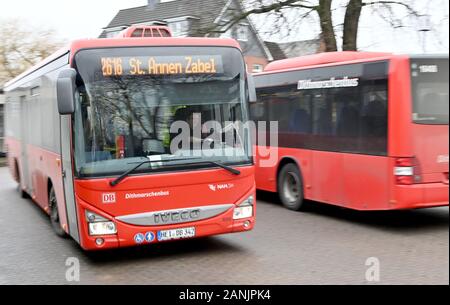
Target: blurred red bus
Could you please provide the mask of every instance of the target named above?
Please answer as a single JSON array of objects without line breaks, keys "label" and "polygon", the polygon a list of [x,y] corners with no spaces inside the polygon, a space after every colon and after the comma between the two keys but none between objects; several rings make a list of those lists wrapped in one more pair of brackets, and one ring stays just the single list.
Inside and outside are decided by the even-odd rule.
[{"label": "blurred red bus", "polygon": [[255,193],[254,170],[250,141],[245,138],[234,146],[213,147],[211,157],[193,158],[186,156],[197,153],[193,145],[183,146],[183,154],[173,154],[169,144],[175,135],[170,127],[174,121],[183,121],[188,128],[193,113],[200,113],[205,121],[248,121],[247,97],[255,96],[254,88],[249,87],[242,53],[237,42],[229,39],[171,38],[169,29],[158,27],[136,27],[127,30],[117,38],[76,41],[56,54],[7,84],[5,88],[6,100],[6,141],[9,165],[12,174],[19,184],[23,195],[27,194],[50,215],[52,225],[58,235],[70,234],[84,249],[94,250],[154,243],[171,240],[252,230],[255,220]]},{"label": "blurred red bus", "polygon": [[[295,210],[303,209],[306,199],[359,210],[381,210],[422,208],[448,205],[449,137],[449,86],[448,79],[449,67],[448,56],[408,56],[379,53],[339,52],[314,55],[278,61],[268,65],[265,72],[255,75],[258,102],[251,104],[251,116],[254,121],[278,121],[278,156],[270,167],[261,166],[262,155],[257,154],[256,181],[258,189],[279,193],[280,199],[287,208]],[[270,131],[259,129],[259,134],[262,138],[271,136]]]}]

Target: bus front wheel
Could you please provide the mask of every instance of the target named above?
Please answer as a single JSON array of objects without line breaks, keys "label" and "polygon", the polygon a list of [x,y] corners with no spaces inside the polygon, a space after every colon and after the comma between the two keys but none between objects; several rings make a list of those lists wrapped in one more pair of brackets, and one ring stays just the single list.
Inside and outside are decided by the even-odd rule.
[{"label": "bus front wheel", "polygon": [[284,166],[281,170],[278,177],[278,193],[281,201],[286,208],[291,210],[298,211],[304,210],[305,206],[304,197],[303,187],[303,183],[300,171],[298,167],[294,163],[289,163]]},{"label": "bus front wheel", "polygon": [[56,235],[60,237],[65,237],[67,233],[63,230],[61,226],[59,214],[57,201],[55,191],[53,187],[54,186],[52,186],[49,193],[49,199],[50,215],[50,219],[53,230],[56,234]]}]

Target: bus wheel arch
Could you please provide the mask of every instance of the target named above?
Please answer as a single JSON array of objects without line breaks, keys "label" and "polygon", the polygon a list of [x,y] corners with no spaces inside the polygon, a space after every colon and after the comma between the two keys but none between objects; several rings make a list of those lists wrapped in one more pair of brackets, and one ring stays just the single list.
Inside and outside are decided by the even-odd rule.
[{"label": "bus wheel arch", "polygon": [[54,187],[52,182],[50,178],[48,178],[47,186],[48,192],[48,204],[49,208],[50,220],[52,227],[53,230],[57,236],[61,237],[65,237],[66,233],[62,227],[61,224],[60,220],[60,216],[58,208],[58,204]]},{"label": "bus wheel arch", "polygon": [[304,211],[306,207],[304,196],[304,181],[302,171],[298,161],[294,158],[290,157],[284,157],[280,162],[277,171],[277,190],[280,200],[286,208],[291,210],[298,211]]}]

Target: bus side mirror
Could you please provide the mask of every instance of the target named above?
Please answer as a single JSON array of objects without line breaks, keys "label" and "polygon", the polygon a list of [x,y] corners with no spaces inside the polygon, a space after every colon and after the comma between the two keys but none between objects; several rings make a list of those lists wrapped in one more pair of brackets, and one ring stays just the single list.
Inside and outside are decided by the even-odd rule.
[{"label": "bus side mirror", "polygon": [[61,71],[58,77],[57,82],[57,94],[58,110],[61,115],[69,115],[74,113],[75,109],[75,100],[76,78],[77,72],[73,69],[68,69]]},{"label": "bus side mirror", "polygon": [[248,74],[247,77],[248,86],[249,94],[249,101],[250,103],[254,103],[257,102],[256,88],[255,85],[254,79],[252,74]]}]

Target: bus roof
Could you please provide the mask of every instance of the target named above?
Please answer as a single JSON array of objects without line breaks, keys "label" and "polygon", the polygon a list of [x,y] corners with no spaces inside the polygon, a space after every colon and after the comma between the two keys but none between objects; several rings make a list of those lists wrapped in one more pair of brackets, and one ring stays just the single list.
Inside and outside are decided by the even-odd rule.
[{"label": "bus roof", "polygon": [[218,38],[204,38],[178,37],[176,38],[170,37],[156,38],[122,38],[102,39],[80,40],[75,41],[71,44],[71,48],[70,50],[71,56],[75,55],[79,50],[86,49],[102,48],[123,47],[134,47],[157,46],[199,46],[222,47],[234,47],[240,49],[238,42],[232,39]]},{"label": "bus roof", "polygon": [[222,47],[233,47],[241,50],[239,43],[233,39],[225,38],[207,38],[161,37],[155,38],[151,37],[147,38],[136,38],[122,37],[124,38],[96,39],[90,39],[76,40],[65,46],[34,66],[24,72],[4,85],[5,89],[39,69],[45,66],[64,55],[70,53],[69,63],[71,63],[74,56],[78,51],[85,49],[107,48],[122,47],[134,47],[157,46],[199,46]]},{"label": "bus roof", "polygon": [[359,60],[371,59],[380,58],[384,58],[388,57],[392,55],[391,53],[371,52],[362,52],[344,51],[342,52],[332,52],[322,53],[287,59],[275,61],[266,66],[263,73],[270,72],[286,70],[312,66],[329,64],[352,61]]},{"label": "bus roof", "polygon": [[449,54],[414,54],[410,56],[413,59],[449,59]]}]

